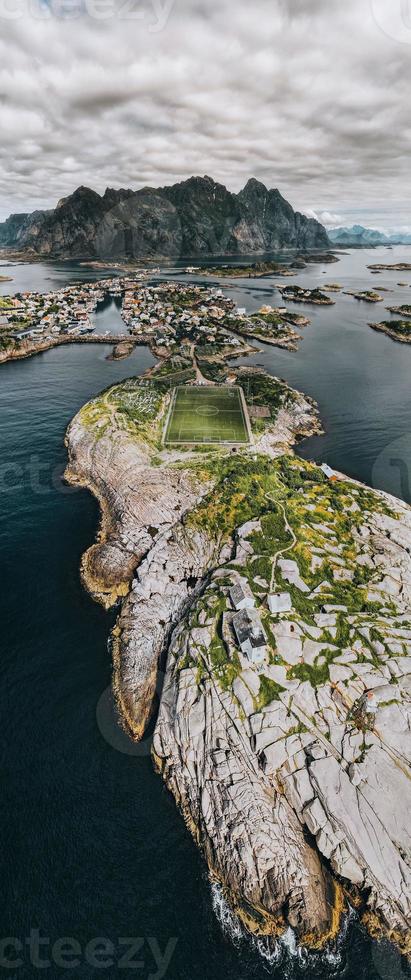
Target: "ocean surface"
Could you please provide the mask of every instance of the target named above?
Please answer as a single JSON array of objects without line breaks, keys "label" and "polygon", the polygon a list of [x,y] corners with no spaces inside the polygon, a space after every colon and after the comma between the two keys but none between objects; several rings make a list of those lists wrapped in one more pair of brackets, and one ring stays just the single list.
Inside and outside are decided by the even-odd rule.
[{"label": "ocean surface", "polygon": [[[96,606],[83,590],[78,576],[81,554],[94,539],[98,525],[98,505],[87,492],[66,488],[60,479],[66,462],[64,435],[68,422],[86,400],[115,381],[145,371],[154,361],[148,349],[139,347],[125,362],[108,361],[105,346],[73,345],[0,367],[0,568],[1,675],[0,690],[2,792],[0,799],[1,847],[0,974],[15,979],[37,976],[40,969],[54,979],[69,975],[84,980],[94,977],[184,980],[248,980],[345,977],[349,980],[397,980],[410,975],[399,954],[368,939],[352,915],[337,947],[325,955],[304,957],[290,935],[273,950],[242,936],[216,887],[210,885],[200,856],[160,778],[152,771],[148,740],[136,749],[117,728],[110,697],[111,662],[106,640],[115,617]],[[313,319],[296,354],[266,346],[249,359],[317,398],[327,435],[306,441],[298,450],[307,458],[324,459],[345,472],[410,500],[411,432],[411,349],[367,328],[367,320],[383,318],[383,305],[370,306],[337,294],[334,308],[301,307]],[[386,273],[373,277],[366,271],[367,262],[411,260],[411,249],[351,252],[336,265],[312,267],[295,277],[298,283],[339,282],[346,288],[390,287],[386,305],[408,301],[410,273]],[[15,266],[13,283],[0,285],[0,292],[51,288],[76,279],[100,278],[102,273],[66,264]],[[281,304],[274,278],[223,284],[240,304],[253,311],[263,303]],[[121,328],[117,305],[112,300],[97,311],[98,331]]]}]

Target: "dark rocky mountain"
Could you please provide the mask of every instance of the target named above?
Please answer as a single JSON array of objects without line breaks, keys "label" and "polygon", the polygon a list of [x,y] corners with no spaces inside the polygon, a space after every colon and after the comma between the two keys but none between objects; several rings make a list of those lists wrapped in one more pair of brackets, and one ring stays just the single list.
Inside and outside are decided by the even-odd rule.
[{"label": "dark rocky mountain", "polygon": [[174,206],[156,190],[145,189],[135,193],[107,210],[98,227],[93,244],[93,254],[104,259],[117,258],[137,259],[162,257],[171,258],[182,255],[182,233],[181,222]]},{"label": "dark rocky mountain", "polygon": [[107,189],[103,197],[87,187],[80,187],[70,196],[61,200],[54,210],[12,215],[0,227],[0,245],[21,250],[31,250],[41,256],[99,258],[175,258],[183,256],[232,255],[267,252],[284,247],[311,249],[327,247],[329,242],[325,228],[318,222],[294,211],[278,190],[270,190],[253,178],[238,195],[232,193],[208,176],[191,178],[174,186],[157,189],[145,188],[139,191]]},{"label": "dark rocky mountain", "polygon": [[181,224],[183,251],[185,255],[237,253],[238,249],[234,232],[237,224],[241,217],[241,211],[237,196],[228,191],[223,185],[215,182],[206,175],[204,178],[194,177],[173,186],[162,188],[161,193],[175,208]]}]

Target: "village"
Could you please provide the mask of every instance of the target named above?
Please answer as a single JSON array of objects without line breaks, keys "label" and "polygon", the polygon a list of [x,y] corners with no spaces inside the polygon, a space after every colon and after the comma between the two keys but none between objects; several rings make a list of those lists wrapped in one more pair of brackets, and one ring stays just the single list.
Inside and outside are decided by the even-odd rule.
[{"label": "village", "polygon": [[136,289],[133,285],[125,290],[122,311],[122,316],[131,336],[152,338],[155,347],[171,350],[178,347],[182,340],[210,342],[221,342],[234,348],[239,346],[239,340],[226,332],[231,320],[246,314],[245,310],[236,309],[234,302],[223,294],[221,289],[205,289],[199,286],[185,286],[167,282]]},{"label": "village", "polygon": [[146,283],[153,275],[153,271],[144,270],[132,275],[69,285],[48,293],[24,292],[0,297],[0,349],[4,359],[29,355],[60,343],[79,340],[102,341],[105,335],[111,343],[113,336],[108,330],[103,334],[98,331],[95,315],[103,303],[112,296],[121,302],[120,314],[124,324],[124,334],[117,339],[135,344],[147,344],[163,358],[179,351],[182,342],[191,342],[202,347],[208,344],[223,345],[226,352],[240,350],[244,347],[241,337],[251,337],[295,350],[299,336],[292,327],[305,325],[310,321],[300,315],[291,313],[285,308],[262,307],[258,313],[250,315],[225,294],[222,289],[164,281]]},{"label": "village", "polygon": [[91,315],[96,312],[98,305],[103,302],[106,296],[121,297],[125,289],[130,288],[131,280],[114,278],[100,281],[70,285],[49,293],[25,292],[14,295],[0,297],[0,327],[4,333],[10,331],[16,344],[25,341],[39,341],[52,340],[60,335],[76,337],[95,332],[95,325],[91,319]]}]

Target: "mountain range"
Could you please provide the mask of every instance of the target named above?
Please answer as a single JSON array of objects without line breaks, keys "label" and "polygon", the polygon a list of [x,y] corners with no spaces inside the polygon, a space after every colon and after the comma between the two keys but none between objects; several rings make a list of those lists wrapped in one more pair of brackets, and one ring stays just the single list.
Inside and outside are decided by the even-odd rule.
[{"label": "mountain range", "polygon": [[330,241],[334,244],[349,246],[349,245],[360,246],[386,245],[401,244],[411,244],[411,234],[399,233],[391,235],[359,225],[355,225],[351,227],[342,227],[327,230]]},{"label": "mountain range", "polygon": [[134,190],[108,188],[102,196],[87,187],[80,187],[71,195],[61,200],[53,210],[11,215],[0,227],[0,245],[21,251],[31,251],[40,256],[113,259],[176,258],[183,256],[234,255],[268,252],[283,248],[311,249],[329,247],[327,232],[319,222],[294,210],[277,189],[268,189],[253,177],[238,194],[232,193],[225,186],[206,176],[192,178],[169,187]]}]

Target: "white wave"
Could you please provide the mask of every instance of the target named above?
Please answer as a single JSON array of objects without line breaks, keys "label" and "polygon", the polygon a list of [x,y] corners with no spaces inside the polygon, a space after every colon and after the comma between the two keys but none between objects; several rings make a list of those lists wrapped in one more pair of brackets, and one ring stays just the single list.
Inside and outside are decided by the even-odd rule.
[{"label": "white wave", "polygon": [[296,937],[294,932],[290,926],[280,938],[280,942],[285,948],[287,952],[290,957],[296,957],[298,954],[298,947]]},{"label": "white wave", "polygon": [[283,955],[283,950],[281,949],[281,945],[279,941],[266,939],[258,939],[252,938],[252,944],[257,950],[260,956],[271,966],[276,966],[281,962]]},{"label": "white wave", "polygon": [[241,940],[245,938],[245,934],[240,922],[228,903],[225,898],[222,890],[217,882],[211,882],[211,890],[213,909],[225,935],[226,935],[237,945]]},{"label": "white wave", "polygon": [[211,882],[211,890],[213,909],[216,916],[224,933],[237,947],[243,942],[254,948],[268,967],[275,968],[281,964],[284,970],[284,978],[292,978],[295,966],[302,970],[311,970],[322,965],[327,967],[330,977],[341,976],[345,968],[343,952],[349,926],[356,914],[350,906],[347,913],[343,918],[339,935],[333,943],[320,952],[314,952],[298,944],[295,932],[290,926],[278,940],[270,937],[258,938],[248,934],[225,898],[221,887],[215,882]]}]

